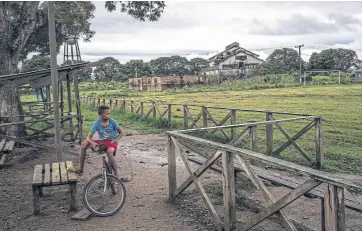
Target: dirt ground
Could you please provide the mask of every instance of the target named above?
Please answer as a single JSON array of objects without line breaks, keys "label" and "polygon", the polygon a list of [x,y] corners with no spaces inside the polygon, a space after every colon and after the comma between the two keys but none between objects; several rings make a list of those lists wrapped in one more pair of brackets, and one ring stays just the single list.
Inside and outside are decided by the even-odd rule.
[{"label": "dirt ground", "polygon": [[[0,230],[107,230],[111,231],[116,230],[186,230],[214,230],[215,227],[206,207],[193,185],[173,201],[168,201],[167,154],[166,146],[167,140],[166,136],[138,134],[132,131],[126,132],[132,135],[122,138],[117,156],[122,177],[127,177],[132,180],[126,183],[127,193],[126,203],[120,212],[110,217],[92,217],[86,221],[75,221],[70,219],[75,212],[68,212],[70,199],[69,186],[48,187],[44,189],[44,196],[41,200],[41,215],[33,217],[32,208],[32,195],[31,186],[34,165],[55,161],[55,153],[29,148],[17,148],[18,154],[28,152],[29,156],[14,164],[0,170]],[[286,207],[285,211],[290,217],[303,223],[314,230],[320,230],[320,200],[302,197]],[[238,178],[237,185],[237,215],[239,220],[255,215],[257,208],[264,202],[260,193]],[[223,216],[221,175],[209,169],[201,178],[206,191],[221,216]],[[82,194],[84,186],[89,179],[100,172],[101,160],[96,155],[92,154],[86,159],[85,172],[79,179],[77,190],[77,210],[83,209]],[[346,222],[348,230],[354,231],[362,230],[362,214],[346,209]],[[285,230],[274,216],[272,216],[251,230]],[[178,186],[188,177],[185,167],[178,156],[177,161]],[[276,198],[280,198],[291,190],[282,187],[267,185]],[[65,160],[71,160],[78,163],[78,157],[74,155],[63,154]],[[192,164],[194,170],[199,166]],[[78,151],[79,146],[75,146],[74,150]],[[125,157],[120,153],[126,153]]]}]

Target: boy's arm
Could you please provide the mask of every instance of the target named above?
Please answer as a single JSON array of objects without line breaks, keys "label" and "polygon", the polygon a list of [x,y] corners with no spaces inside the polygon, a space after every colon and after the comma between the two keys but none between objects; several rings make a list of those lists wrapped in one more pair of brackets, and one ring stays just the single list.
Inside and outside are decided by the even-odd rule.
[{"label": "boy's arm", "polygon": [[94,132],[90,132],[87,137],[87,141],[89,142],[95,146],[98,144],[92,139],[94,134],[96,133]]},{"label": "boy's arm", "polygon": [[123,137],[124,133],[123,129],[120,127],[118,129],[119,134],[116,138],[116,139],[111,142],[113,143],[117,142]]}]

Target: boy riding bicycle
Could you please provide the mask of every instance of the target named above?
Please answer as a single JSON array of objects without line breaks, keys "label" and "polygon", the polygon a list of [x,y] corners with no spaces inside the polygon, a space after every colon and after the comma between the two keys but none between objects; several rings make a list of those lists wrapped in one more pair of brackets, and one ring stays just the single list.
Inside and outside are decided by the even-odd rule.
[{"label": "boy riding bicycle", "polygon": [[[101,105],[98,109],[99,119],[92,124],[91,130],[86,139],[82,142],[80,150],[80,167],[78,172],[80,176],[83,174],[83,170],[86,151],[88,148],[92,148],[94,150],[96,146],[103,144],[107,146],[107,153],[108,161],[113,170],[116,177],[119,178],[117,168],[117,164],[114,157],[118,146],[118,142],[124,134],[123,130],[115,119],[111,118],[110,114],[110,108],[106,105]],[[98,132],[98,140],[94,140],[92,139],[95,132]]]}]

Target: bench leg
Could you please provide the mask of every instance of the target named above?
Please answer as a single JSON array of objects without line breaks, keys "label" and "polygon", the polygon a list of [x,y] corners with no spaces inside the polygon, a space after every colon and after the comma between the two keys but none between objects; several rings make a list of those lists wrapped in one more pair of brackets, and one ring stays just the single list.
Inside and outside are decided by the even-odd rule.
[{"label": "bench leg", "polygon": [[76,182],[72,183],[70,183],[70,190],[71,196],[70,211],[77,211],[76,206]]},{"label": "bench leg", "polygon": [[38,186],[34,186],[32,187],[33,195],[33,209],[34,215],[38,215],[40,212],[39,195],[39,188]]},{"label": "bench leg", "polygon": [[39,187],[39,196],[42,197],[43,197],[43,187]]}]

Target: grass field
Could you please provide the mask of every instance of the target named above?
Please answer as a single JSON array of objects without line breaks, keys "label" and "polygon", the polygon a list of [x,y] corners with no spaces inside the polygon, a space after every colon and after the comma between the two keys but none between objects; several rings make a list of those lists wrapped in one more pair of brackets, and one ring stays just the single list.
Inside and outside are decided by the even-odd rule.
[{"label": "grass field", "polygon": [[[160,100],[165,103],[186,104],[192,104],[232,108],[255,109],[301,113],[319,115],[324,118],[324,145],[327,171],[334,171],[358,174],[362,174],[362,120],[361,116],[362,108],[362,85],[357,84],[349,85],[334,85],[299,87],[252,90],[197,92],[193,93],[187,92],[146,92],[129,95],[126,99],[135,101],[148,100]],[[152,121],[128,114],[122,114],[116,111],[113,116],[126,126],[142,130],[154,131]],[[314,134],[314,128],[297,142],[307,151],[312,159],[315,151]],[[281,153],[281,158],[301,164],[307,163],[294,147],[291,147]],[[238,112],[237,123],[265,120],[265,114]],[[85,117],[85,131],[88,131],[91,124],[97,117],[95,111],[84,105],[82,109]],[[84,91],[80,94],[99,96],[108,99],[111,95],[116,99],[118,90]],[[307,122],[281,124],[292,136],[307,124]],[[287,140],[281,133],[274,128],[274,147],[277,148]],[[262,127],[258,133],[260,150],[265,152],[265,134]],[[211,114],[219,121],[229,112],[223,110],[210,110]],[[190,108],[191,113],[195,118],[199,112],[197,108]],[[181,115],[183,106],[177,106],[178,111],[173,112]],[[275,116],[275,119],[289,118],[292,116]],[[158,131],[162,131],[160,124]]]}]

